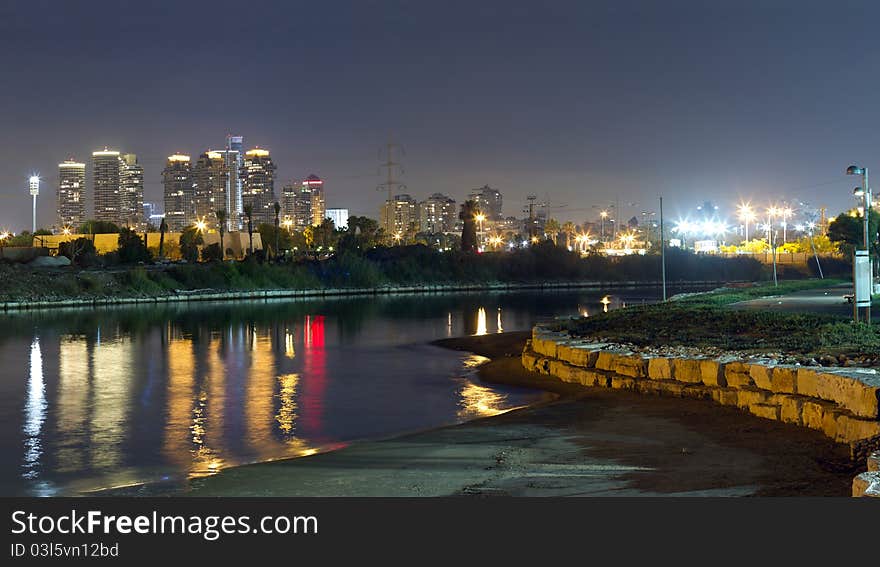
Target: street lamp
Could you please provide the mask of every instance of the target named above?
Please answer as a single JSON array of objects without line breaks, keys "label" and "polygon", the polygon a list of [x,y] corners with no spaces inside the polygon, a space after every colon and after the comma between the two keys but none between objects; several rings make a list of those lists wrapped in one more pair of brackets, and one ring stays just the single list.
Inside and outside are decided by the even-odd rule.
[{"label": "street lamp", "polygon": [[207,223],[202,219],[200,219],[196,221],[194,225],[197,231],[204,233],[205,232],[207,228]]},{"label": "street lamp", "polygon": [[[863,178],[861,188],[857,187],[854,191],[854,195],[863,197],[863,243],[864,249],[868,255],[870,264],[869,231],[869,212],[871,208],[871,189],[868,180],[868,168],[855,165],[850,165],[846,170],[846,175],[859,175]],[[870,325],[870,302],[866,308],[866,322]],[[857,320],[858,306],[854,296],[854,320]],[[869,284],[869,289],[873,287],[873,269],[869,270],[872,280]],[[856,284],[854,277],[854,289]]]},{"label": "street lamp", "polygon": [[744,203],[739,205],[738,209],[739,211],[739,219],[745,223],[745,231],[744,238],[745,242],[748,242],[749,230],[749,223],[756,219],[756,215],[753,211],[749,203]]},{"label": "street lamp", "polygon": [[475,219],[479,224],[479,238],[478,240],[479,244],[478,248],[482,248],[483,234],[483,222],[487,217],[482,213],[478,213],[475,215]]}]

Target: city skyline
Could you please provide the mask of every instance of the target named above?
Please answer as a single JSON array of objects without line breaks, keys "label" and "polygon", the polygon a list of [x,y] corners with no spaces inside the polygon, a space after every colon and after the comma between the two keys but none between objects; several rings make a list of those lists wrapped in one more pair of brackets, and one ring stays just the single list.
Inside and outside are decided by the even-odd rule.
[{"label": "city skyline", "polygon": [[[145,200],[160,202],[165,157],[184,149],[194,155],[221,146],[227,132],[242,133],[251,144],[273,150],[279,185],[316,171],[335,191],[329,206],[344,206],[357,215],[377,216],[384,198],[373,189],[382,181],[377,152],[390,135],[405,147],[403,183],[420,199],[437,192],[455,195],[486,183],[505,194],[506,213],[519,215],[530,193],[567,207],[559,219],[582,221],[595,203],[639,202],[634,214],[663,194],[672,218],[704,199],[732,203],[770,194],[840,211],[853,205],[851,181],[842,172],[851,162],[875,166],[873,155],[880,139],[870,119],[877,76],[851,72],[876,49],[865,40],[873,6],[858,20],[847,17],[847,7],[783,2],[772,5],[707,6],[686,1],[660,6],[607,2],[510,6],[488,2],[465,10],[465,5],[405,6],[377,13],[359,4],[302,7],[270,2],[260,14],[242,14],[234,26],[239,48],[223,57],[201,57],[225,51],[224,39],[210,33],[226,20],[225,9],[208,14],[194,6],[174,6],[177,19],[205,22],[180,38],[162,30],[162,10],[145,10],[134,20],[95,4],[0,8],[9,85],[26,85],[42,94],[39,99],[19,96],[14,88],[0,94],[3,106],[29,118],[11,127],[3,138],[0,174],[0,225],[18,229],[28,210],[27,178],[32,170],[44,172],[37,224],[48,225],[56,207],[44,189],[57,186],[57,164],[69,155],[87,163],[89,151],[106,145],[135,153],[145,172]],[[236,68],[265,75],[264,81],[236,83],[235,105],[204,91],[209,78]],[[669,34],[685,16],[691,24],[686,35]],[[169,70],[164,63],[170,59],[196,63]],[[153,79],[165,76],[176,81],[174,90]],[[75,78],[81,89],[54,88]],[[387,88],[390,77],[404,88]],[[626,42],[632,33],[645,41]]]}]

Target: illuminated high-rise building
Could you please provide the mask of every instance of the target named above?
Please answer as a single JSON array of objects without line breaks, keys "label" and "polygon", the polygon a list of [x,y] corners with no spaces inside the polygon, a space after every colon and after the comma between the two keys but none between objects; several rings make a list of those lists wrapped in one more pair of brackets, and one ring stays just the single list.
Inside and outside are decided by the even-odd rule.
[{"label": "illuminated high-rise building", "polygon": [[138,230],[142,230],[145,226],[143,215],[144,173],[143,167],[139,165],[135,154],[122,154],[119,159],[120,207],[120,212],[117,223]]},{"label": "illuminated high-rise building", "polygon": [[168,157],[165,168],[163,172],[165,219],[169,231],[179,232],[194,222],[195,218],[193,206],[193,178],[189,155],[175,154]]},{"label": "illuminated high-rise building", "polygon": [[503,200],[501,193],[497,190],[486,185],[481,188],[469,194],[467,199],[475,201],[479,210],[491,221],[503,220],[502,209]]},{"label": "illuminated high-rise building", "polygon": [[[209,151],[200,155],[193,169],[193,209],[196,219],[206,220],[212,227],[216,227],[216,211],[227,208],[226,190],[229,174],[224,153]],[[227,219],[230,214],[227,209]]]},{"label": "illuminated high-rise building", "polygon": [[94,151],[92,155],[94,207],[94,218],[99,221],[120,222],[122,204],[120,196],[120,151],[110,150],[105,146],[104,150]]},{"label": "illuminated high-rise building", "polygon": [[345,208],[328,208],[326,211],[326,217],[332,220],[336,229],[347,229],[348,225],[349,209]]},{"label": "illuminated high-rise building", "polygon": [[241,226],[241,216],[243,211],[242,194],[242,183],[241,170],[243,165],[244,149],[242,136],[227,135],[225,150],[218,152],[224,157],[227,174],[225,197],[229,231],[238,230]]},{"label": "illuminated high-rise building", "polygon": [[72,232],[77,232],[85,220],[85,163],[79,163],[72,159],[68,159],[58,165],[59,169],[59,182],[57,194],[57,218],[58,228],[62,230],[67,229]]},{"label": "illuminated high-rise building", "polygon": [[406,239],[417,231],[419,226],[418,204],[410,195],[406,194],[394,195],[390,201],[386,201],[381,211],[381,226],[387,229],[386,238],[391,242],[399,242],[403,239]]},{"label": "illuminated high-rise building", "polygon": [[458,218],[458,212],[455,200],[447,196],[440,193],[435,193],[419,204],[419,227],[420,232],[431,233],[446,233],[453,232]]},{"label": "illuminated high-rise building", "polygon": [[282,207],[285,217],[291,219],[296,230],[302,231],[309,226],[316,226],[322,223],[325,217],[325,204],[323,188],[323,181],[313,173],[298,186],[291,184],[284,187],[282,193]]},{"label": "illuminated high-rise building", "polygon": [[242,195],[242,214],[245,206],[251,205],[253,209],[253,226],[263,223],[274,223],[274,204],[275,200],[274,183],[274,173],[276,168],[268,150],[259,147],[246,151],[241,169]]}]

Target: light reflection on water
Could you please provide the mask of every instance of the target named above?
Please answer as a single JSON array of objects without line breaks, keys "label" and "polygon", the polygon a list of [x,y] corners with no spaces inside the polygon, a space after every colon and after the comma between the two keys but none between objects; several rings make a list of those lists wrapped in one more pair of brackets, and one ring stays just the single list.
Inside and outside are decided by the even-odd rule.
[{"label": "light reflection on water", "polygon": [[68,314],[52,313],[16,316],[0,329],[0,425],[5,433],[0,439],[0,494],[48,495],[165,479],[175,480],[208,475],[235,464],[307,455],[359,440],[497,414],[548,398],[542,392],[480,384],[474,371],[486,358],[426,345],[431,339],[529,329],[536,319],[577,314],[583,305],[600,305],[601,294],[585,298],[583,292],[545,296],[538,294],[481,294],[427,298],[376,298],[328,302],[290,302],[95,311]]}]

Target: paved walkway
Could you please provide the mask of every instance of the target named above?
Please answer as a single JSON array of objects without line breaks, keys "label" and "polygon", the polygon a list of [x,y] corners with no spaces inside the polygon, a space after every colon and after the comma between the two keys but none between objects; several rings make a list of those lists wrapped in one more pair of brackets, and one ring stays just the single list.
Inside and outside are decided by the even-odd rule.
[{"label": "paved walkway", "polygon": [[[844,296],[852,293],[852,284],[844,284],[827,288],[823,288],[801,291],[779,296],[773,296],[736,303],[729,307],[736,309],[754,309],[776,311],[814,313],[836,315],[845,318],[851,318],[853,313],[853,307],[851,303],[847,302]],[[874,308],[872,312],[872,320],[880,320],[880,309]]]}]

